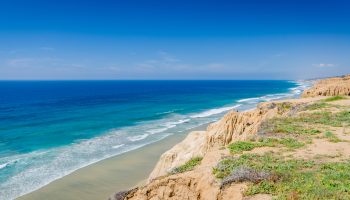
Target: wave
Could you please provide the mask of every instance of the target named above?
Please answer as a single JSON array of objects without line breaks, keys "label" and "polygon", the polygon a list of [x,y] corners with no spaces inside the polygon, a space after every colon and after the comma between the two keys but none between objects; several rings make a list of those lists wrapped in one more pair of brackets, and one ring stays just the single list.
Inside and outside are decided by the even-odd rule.
[{"label": "wave", "polygon": [[129,139],[127,140],[133,141],[137,141],[145,139],[147,136],[148,138],[148,134],[141,134],[143,135],[139,135],[127,137]]},{"label": "wave", "polygon": [[117,149],[125,145],[126,144],[122,144],[118,145],[112,146],[113,149]]},{"label": "wave", "polygon": [[241,106],[241,104],[238,104],[238,105],[226,107],[219,108],[215,109],[211,109],[207,111],[205,111],[201,113],[190,116],[192,118],[202,118],[207,117],[218,114],[231,110],[237,108]]},{"label": "wave", "polygon": [[303,81],[288,81],[295,84],[298,86],[288,89],[289,91],[285,93],[270,94],[258,97],[254,97],[237,100],[238,103],[247,104],[255,104],[261,102],[265,102],[269,101],[278,100],[289,98],[297,97],[307,88],[311,86],[311,83],[310,83]]},{"label": "wave", "polygon": [[162,125],[165,128],[161,128],[151,129],[146,131],[147,133],[152,134],[160,133],[172,128],[176,127],[177,125],[185,123],[190,121],[190,119],[180,119],[180,120],[173,122],[168,122]]},{"label": "wave", "polygon": [[0,169],[6,168],[9,164],[10,163],[3,163],[5,164],[0,164]]}]

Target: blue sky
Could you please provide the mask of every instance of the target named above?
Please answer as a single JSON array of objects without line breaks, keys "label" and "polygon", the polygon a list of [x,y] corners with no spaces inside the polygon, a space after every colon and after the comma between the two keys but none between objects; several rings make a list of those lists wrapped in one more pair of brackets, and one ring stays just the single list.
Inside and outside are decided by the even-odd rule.
[{"label": "blue sky", "polygon": [[265,0],[197,1],[171,0],[85,1],[63,0],[59,1],[17,0],[0,1],[0,79],[9,80],[106,79],[301,79],[350,73],[350,2],[345,0],[302,0],[287,1]]}]

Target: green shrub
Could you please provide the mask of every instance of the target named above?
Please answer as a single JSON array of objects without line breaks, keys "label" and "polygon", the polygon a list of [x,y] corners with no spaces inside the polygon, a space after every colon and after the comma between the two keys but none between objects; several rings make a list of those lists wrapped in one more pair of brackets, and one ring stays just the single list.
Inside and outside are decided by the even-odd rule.
[{"label": "green shrub", "polygon": [[182,173],[186,171],[190,171],[194,169],[194,167],[200,164],[203,158],[201,157],[195,157],[191,159],[184,164],[178,167],[174,168],[171,172],[171,174]]},{"label": "green shrub", "polygon": [[336,134],[335,136],[332,132],[328,131],[324,133],[324,135],[328,140],[329,141],[335,143],[343,141],[336,136]]},{"label": "green shrub", "polygon": [[297,140],[293,138],[284,138],[280,139],[274,138],[262,138],[257,142],[238,141],[229,145],[228,148],[231,154],[234,154],[241,153],[244,151],[250,151],[258,147],[275,147],[279,145],[283,145],[287,147],[288,148],[294,149],[299,148],[304,146],[304,143],[300,142]]},{"label": "green shrub", "polygon": [[242,141],[238,141],[236,142],[235,142],[229,145],[228,148],[232,154],[236,153],[240,153],[244,151],[249,151],[255,148],[256,147],[257,147],[254,143],[250,142]]}]

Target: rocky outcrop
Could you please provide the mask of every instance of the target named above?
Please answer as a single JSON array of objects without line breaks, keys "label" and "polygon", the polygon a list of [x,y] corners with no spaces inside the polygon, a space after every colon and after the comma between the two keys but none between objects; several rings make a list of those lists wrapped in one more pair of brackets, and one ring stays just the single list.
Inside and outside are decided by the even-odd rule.
[{"label": "rocky outcrop", "polygon": [[302,95],[302,97],[306,97],[325,96],[338,96],[336,95],[350,96],[350,75],[346,75],[346,76],[324,79],[317,82],[314,86],[309,89],[305,90]]},{"label": "rocky outcrop", "polygon": [[[130,193],[123,199],[142,200],[156,200],[162,199],[177,200],[181,200],[185,199],[190,200],[197,199],[206,200],[223,199],[222,195],[229,196],[235,195],[238,196],[242,193],[236,192],[232,194],[227,192],[223,193],[224,190],[220,190],[220,184],[216,180],[214,176],[209,176],[212,174],[212,170],[216,163],[221,159],[221,155],[225,150],[217,150],[208,152],[204,157],[200,166],[198,166],[195,170],[177,174],[162,176],[156,178],[151,181],[146,186],[139,188],[134,193]],[[231,190],[231,188],[227,188],[227,190]],[[226,199],[233,199],[231,198],[223,198]]]},{"label": "rocky outcrop", "polygon": [[172,169],[178,166],[183,164],[193,157],[198,156],[202,157],[205,153],[205,149],[206,137],[205,138],[206,132],[204,131],[194,131],[189,134],[183,141],[174,146],[174,147],[163,154],[162,155],[156,166],[150,175],[148,180],[151,180],[155,178],[166,174]]}]

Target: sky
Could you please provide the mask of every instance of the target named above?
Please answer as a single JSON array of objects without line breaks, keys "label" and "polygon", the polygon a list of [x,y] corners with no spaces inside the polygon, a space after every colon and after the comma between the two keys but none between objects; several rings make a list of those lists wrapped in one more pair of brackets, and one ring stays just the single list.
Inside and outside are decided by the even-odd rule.
[{"label": "sky", "polygon": [[206,79],[212,80],[233,79],[283,79],[294,80],[339,75],[350,73],[350,1],[344,0],[224,0],[123,0],[59,0],[1,0],[0,5],[0,80],[111,80],[140,79],[144,80],[155,79],[159,80]]}]

